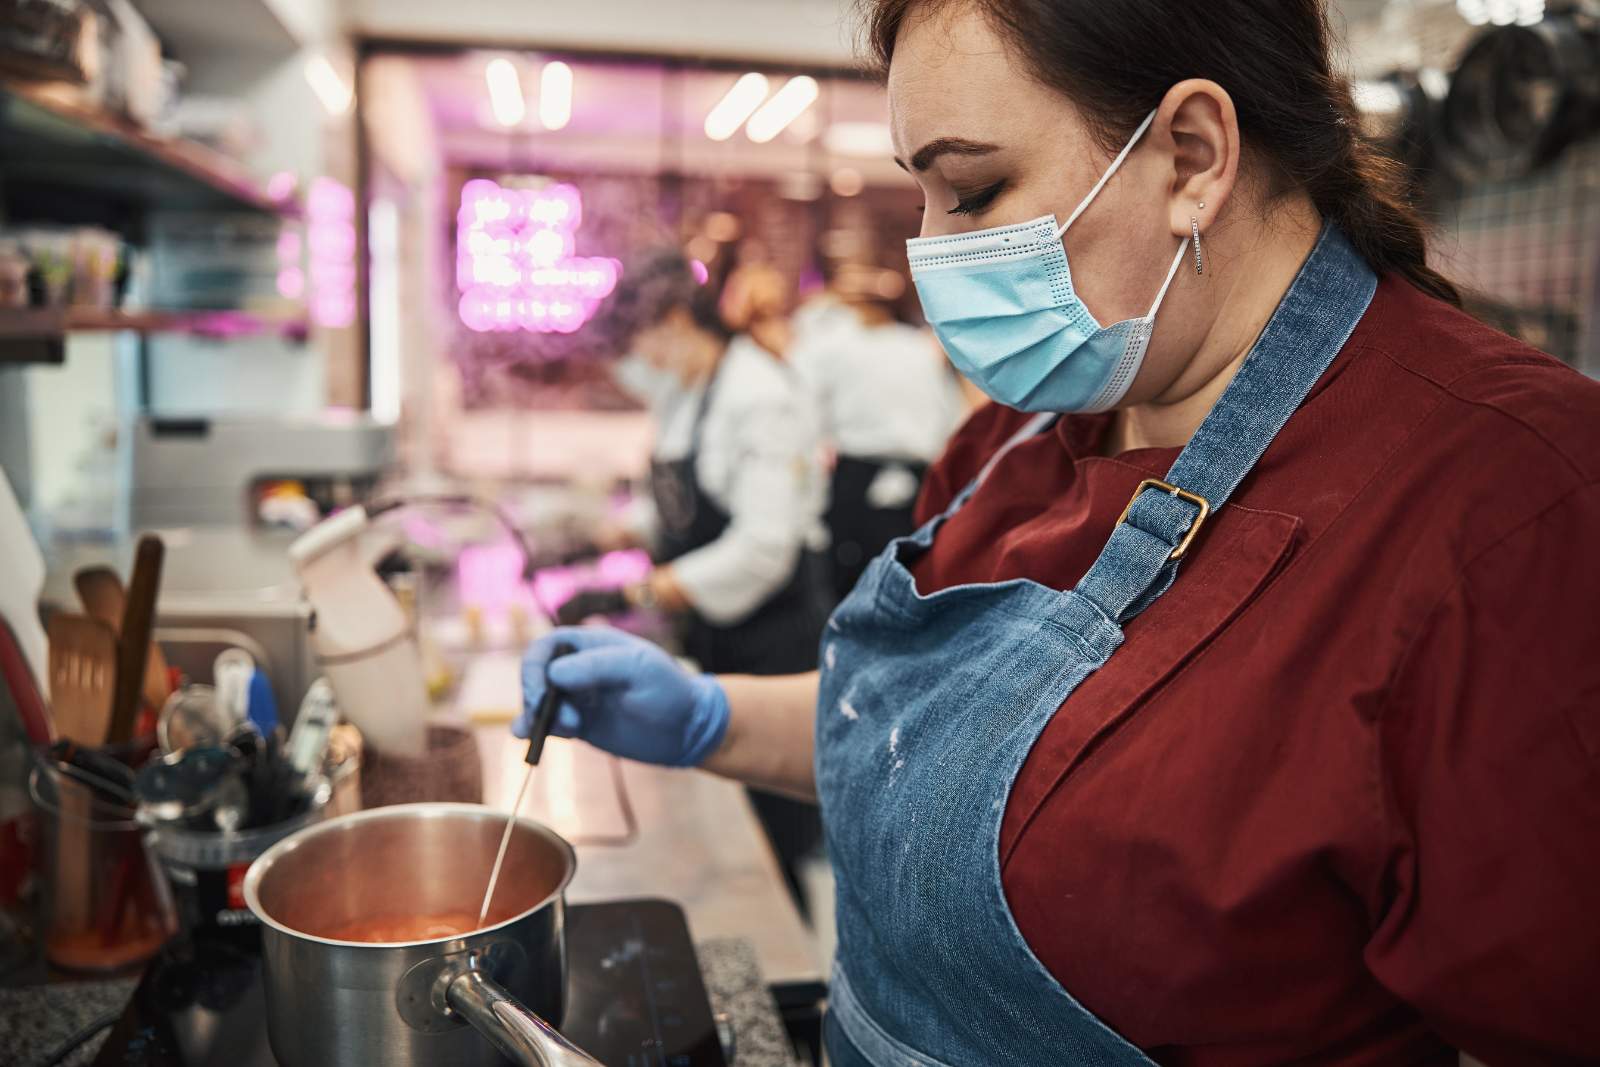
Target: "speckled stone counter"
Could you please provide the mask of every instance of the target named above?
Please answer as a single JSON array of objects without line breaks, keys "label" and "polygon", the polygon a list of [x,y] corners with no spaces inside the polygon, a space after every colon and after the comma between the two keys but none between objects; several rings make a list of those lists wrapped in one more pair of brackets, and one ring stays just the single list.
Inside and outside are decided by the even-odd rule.
[{"label": "speckled stone counter", "polygon": [[[136,984],[133,978],[106,982],[80,982],[0,990],[0,1067],[42,1067],[66,1042],[95,1021],[119,1014]],[[727,1015],[737,1042],[736,1067],[794,1067],[795,1061],[774,1004],[758,966],[753,946],[739,938],[708,940],[697,947],[713,1012]],[[67,1067],[80,1067],[92,1061],[104,1038],[103,1032],[59,1063]]]},{"label": "speckled stone counter", "polygon": [[[7,1067],[43,1067],[72,1037],[98,1021],[114,1019],[126,1004],[137,982],[132,978],[119,980],[74,982],[0,990],[0,1065]],[[82,1047],[58,1063],[72,1067],[90,1063],[105,1038],[103,1029]]]}]

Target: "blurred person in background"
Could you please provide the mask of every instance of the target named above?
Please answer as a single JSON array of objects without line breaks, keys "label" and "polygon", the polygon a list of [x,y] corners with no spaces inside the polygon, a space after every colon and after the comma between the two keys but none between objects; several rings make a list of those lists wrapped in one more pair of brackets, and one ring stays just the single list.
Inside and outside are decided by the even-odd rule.
[{"label": "blurred person in background", "polygon": [[832,460],[829,503],[825,518],[830,534],[833,590],[837,600],[846,597],[870,561],[893,540],[914,530],[913,510],[923,478],[969,410],[960,381],[931,333],[898,321],[893,303],[905,290],[905,280],[897,271],[847,262],[834,270],[827,288],[796,315],[789,361],[814,398]]},{"label": "blurred person in background", "polygon": [[[683,652],[708,673],[744,675],[780,675],[816,669],[819,638],[831,606],[825,556],[827,536],[821,520],[826,492],[814,407],[792,371],[754,335],[731,329],[723,308],[733,305],[737,321],[772,341],[778,323],[770,280],[747,273],[740,289],[716,285],[675,249],[653,253],[627,272],[613,301],[612,322],[629,355],[617,369],[618,384],[645,402],[658,422],[651,474],[653,517],[642,537],[657,564],[648,581],[626,592],[632,605],[655,608],[677,617]],[[821,842],[816,807],[753,791],[753,801],[800,903],[794,864]]]}]

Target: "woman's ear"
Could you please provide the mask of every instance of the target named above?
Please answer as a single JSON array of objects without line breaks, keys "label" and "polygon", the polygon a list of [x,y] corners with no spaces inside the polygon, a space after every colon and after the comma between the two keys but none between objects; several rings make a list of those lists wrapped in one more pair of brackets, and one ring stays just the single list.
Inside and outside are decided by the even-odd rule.
[{"label": "woman's ear", "polygon": [[1216,82],[1192,78],[1171,88],[1161,104],[1161,114],[1170,136],[1173,169],[1170,202],[1171,229],[1174,236],[1189,237],[1196,219],[1204,232],[1217,219],[1237,184],[1241,146],[1237,115],[1231,96]]}]

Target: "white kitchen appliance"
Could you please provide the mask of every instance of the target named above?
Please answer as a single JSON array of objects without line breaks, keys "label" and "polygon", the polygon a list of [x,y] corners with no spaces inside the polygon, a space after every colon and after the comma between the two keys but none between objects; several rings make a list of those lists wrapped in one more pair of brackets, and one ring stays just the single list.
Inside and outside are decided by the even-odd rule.
[{"label": "white kitchen appliance", "polygon": [[394,461],[393,428],[368,417],[351,413],[326,412],[305,416],[140,417],[124,433],[130,520],[133,530],[190,526],[257,526],[260,495],[265,486],[289,482],[298,483],[323,512],[365,500]]},{"label": "white kitchen appliance", "polygon": [[429,701],[418,643],[411,624],[396,598],[376,573],[363,547],[363,534],[369,527],[368,512],[358,505],[341,511],[298,538],[288,551],[306,598],[317,612],[312,640],[321,667],[331,684],[344,717],[360,729],[368,745],[391,755],[414,757],[424,754]]}]

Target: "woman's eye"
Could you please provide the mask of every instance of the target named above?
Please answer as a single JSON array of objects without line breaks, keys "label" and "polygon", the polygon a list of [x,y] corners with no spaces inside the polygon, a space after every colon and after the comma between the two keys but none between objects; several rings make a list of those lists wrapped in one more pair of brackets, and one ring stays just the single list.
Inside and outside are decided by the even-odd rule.
[{"label": "woman's eye", "polygon": [[956,205],[948,213],[954,215],[970,215],[978,213],[988,207],[996,198],[1004,188],[1006,183],[1002,180],[988,187],[969,196],[959,197]]}]

